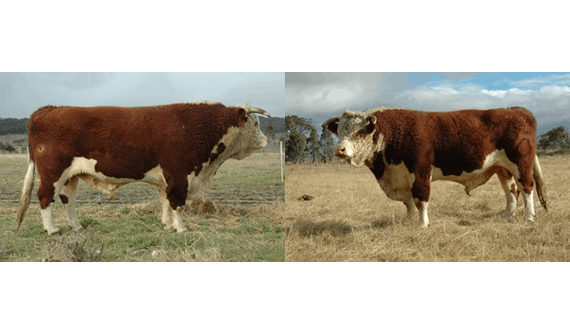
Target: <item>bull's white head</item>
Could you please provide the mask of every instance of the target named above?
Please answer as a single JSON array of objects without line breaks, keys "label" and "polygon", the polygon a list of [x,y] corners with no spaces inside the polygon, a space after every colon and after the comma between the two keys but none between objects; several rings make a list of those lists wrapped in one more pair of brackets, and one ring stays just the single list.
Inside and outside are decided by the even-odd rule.
[{"label": "bull's white head", "polygon": [[322,126],[338,136],[340,141],[335,148],[335,156],[339,157],[355,167],[360,167],[364,165],[366,160],[372,159],[375,152],[383,151],[384,147],[384,136],[378,131],[377,124],[377,117],[374,113],[379,110],[375,109],[367,112],[358,112],[347,110],[339,117],[328,119]]},{"label": "bull's white head", "polygon": [[249,156],[258,150],[266,146],[267,146],[267,137],[261,132],[258,117],[254,114],[261,114],[270,117],[269,113],[263,109],[251,107],[248,105],[237,107],[238,126],[230,128],[223,140],[226,140],[225,145],[232,150],[230,158],[241,160]]}]

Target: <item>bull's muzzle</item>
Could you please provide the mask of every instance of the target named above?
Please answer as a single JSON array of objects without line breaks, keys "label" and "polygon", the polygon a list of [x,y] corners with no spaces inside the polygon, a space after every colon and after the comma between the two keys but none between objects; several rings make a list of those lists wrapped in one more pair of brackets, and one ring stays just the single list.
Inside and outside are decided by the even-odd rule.
[{"label": "bull's muzzle", "polygon": [[335,149],[334,155],[337,157],[344,159],[345,159],[349,156],[346,153],[346,148],[344,147],[339,147]]}]

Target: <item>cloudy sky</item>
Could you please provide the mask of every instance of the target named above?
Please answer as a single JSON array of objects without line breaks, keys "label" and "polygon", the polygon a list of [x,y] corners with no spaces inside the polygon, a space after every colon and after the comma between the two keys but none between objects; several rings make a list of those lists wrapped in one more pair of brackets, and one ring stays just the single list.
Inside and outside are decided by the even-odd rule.
[{"label": "cloudy sky", "polygon": [[534,113],[540,126],[547,127],[570,119],[570,73],[286,73],[286,111],[288,115],[296,115],[312,119],[314,123],[319,125],[328,118],[339,115],[344,109],[365,110],[375,107],[382,106],[428,110],[484,109],[517,105],[525,107]]},{"label": "cloudy sky", "polygon": [[246,103],[265,109],[274,116],[285,117],[285,100],[284,73],[81,73],[71,73],[0,73],[0,118],[24,118],[40,107],[46,105],[66,105],[89,106],[102,105],[137,106],[208,100],[218,101],[230,106]]}]

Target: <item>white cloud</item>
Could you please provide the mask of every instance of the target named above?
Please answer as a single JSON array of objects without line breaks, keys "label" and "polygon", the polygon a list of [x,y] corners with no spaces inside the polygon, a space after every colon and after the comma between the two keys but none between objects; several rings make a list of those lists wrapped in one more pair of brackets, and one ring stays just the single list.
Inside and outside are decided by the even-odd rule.
[{"label": "white cloud", "polygon": [[485,89],[481,90],[481,93],[485,94],[498,98],[503,99],[505,96],[507,92],[506,90],[490,90]]}]

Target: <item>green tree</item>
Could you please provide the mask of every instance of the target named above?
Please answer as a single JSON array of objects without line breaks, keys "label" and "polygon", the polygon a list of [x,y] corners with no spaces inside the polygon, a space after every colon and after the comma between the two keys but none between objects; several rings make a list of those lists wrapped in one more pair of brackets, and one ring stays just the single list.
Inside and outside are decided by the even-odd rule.
[{"label": "green tree", "polygon": [[561,149],[570,148],[570,138],[566,129],[564,126],[560,126],[555,128],[540,136],[538,143],[538,149]]},{"label": "green tree", "polygon": [[320,140],[321,157],[321,161],[326,162],[331,162],[334,157],[334,141],[332,135],[332,133],[327,129],[323,129],[323,132],[321,133]]},{"label": "green tree", "polygon": [[275,139],[276,129],[275,125],[269,124],[265,127],[267,137],[271,139],[271,140]]},{"label": "green tree", "polygon": [[320,144],[319,137],[317,131],[314,126],[310,125],[313,127],[311,127],[310,134],[308,139],[307,150],[309,154],[309,157],[315,165],[316,164],[320,161]]},{"label": "green tree", "polygon": [[[312,130],[316,132],[315,126],[310,123],[310,119],[307,119],[296,116],[285,116],[285,130],[286,160],[298,163],[304,161],[307,157],[312,155],[310,151],[313,147],[313,143],[311,139]],[[309,148],[306,147],[309,143]]]}]

